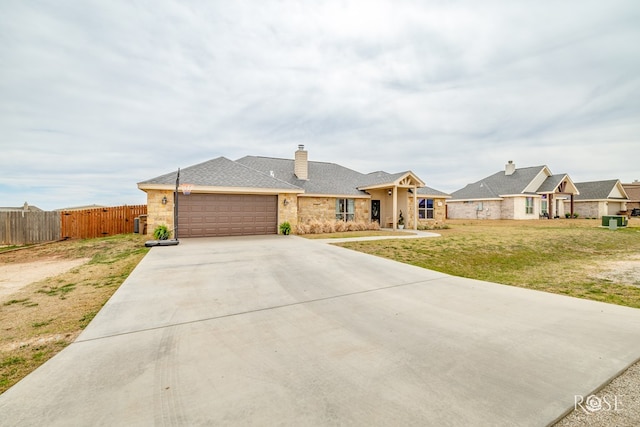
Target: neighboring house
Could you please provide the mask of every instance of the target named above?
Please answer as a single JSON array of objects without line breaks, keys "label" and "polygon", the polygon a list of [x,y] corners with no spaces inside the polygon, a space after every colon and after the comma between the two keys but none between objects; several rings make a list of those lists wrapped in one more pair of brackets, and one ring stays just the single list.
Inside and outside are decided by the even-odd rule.
[{"label": "neighboring house", "polygon": [[447,200],[447,217],[453,219],[514,219],[523,220],[528,219],[551,218],[564,216],[565,207],[563,202],[569,199],[569,212],[573,213],[573,201],[575,196],[580,193],[567,174],[552,174],[547,166],[528,167],[517,169],[513,162],[509,161],[506,165],[504,170],[489,176],[452,193],[451,199]]},{"label": "neighboring house", "polygon": [[630,214],[634,212],[634,208],[636,213],[640,210],[640,181],[636,180],[633,183],[623,184],[622,185],[628,197],[627,206],[627,210]]},{"label": "neighboring house", "polygon": [[[247,156],[234,161],[221,157],[180,170],[180,183],[193,185],[190,196],[178,191],[178,237],[266,234],[276,234],[280,223],[287,221],[293,226],[314,220],[377,221],[384,227],[396,228],[400,211],[402,211],[407,229],[416,229],[419,224],[444,220],[446,194],[430,188],[411,171],[392,174],[382,171],[364,174],[333,163],[308,161],[308,151],[300,144],[293,159]],[[147,193],[148,229],[150,233],[161,223],[173,228],[175,186],[177,170],[158,177],[138,183],[138,188]]]},{"label": "neighboring house", "polygon": [[[604,181],[599,181],[574,183],[579,192],[574,201],[574,212],[584,218],[600,218],[607,215],[616,215],[621,213],[626,213],[628,196],[619,180],[608,180]],[[564,209],[568,208],[566,200]]]},{"label": "neighboring house", "polygon": [[0,212],[43,212],[43,210],[35,206],[31,205],[29,205],[26,201],[23,206],[17,207],[0,207]]}]

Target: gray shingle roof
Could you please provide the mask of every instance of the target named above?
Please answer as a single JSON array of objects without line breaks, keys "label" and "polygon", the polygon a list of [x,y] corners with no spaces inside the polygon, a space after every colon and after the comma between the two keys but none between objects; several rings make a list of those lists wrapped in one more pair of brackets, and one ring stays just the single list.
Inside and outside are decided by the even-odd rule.
[{"label": "gray shingle roof", "polygon": [[[285,189],[290,189],[295,190],[299,188],[283,180],[278,179],[242,164],[228,159],[224,157],[220,157],[202,163],[185,168],[180,170],[180,182],[203,186],[238,187]],[[175,184],[176,180],[177,171],[175,171],[138,183],[139,184],[166,184],[171,185]]]},{"label": "gray shingle roof", "polygon": [[[324,194],[354,196],[363,196],[368,194],[364,191],[357,188],[381,184],[392,183],[409,172],[403,172],[392,174],[381,171],[365,174],[350,169],[333,163],[308,161],[308,180],[302,180],[297,178],[294,173],[295,160],[287,159],[253,156],[246,156],[235,161],[222,157],[185,168],[180,171],[180,183],[189,183],[200,186],[264,188],[303,190],[307,194]],[[137,183],[142,186],[149,184],[174,185],[177,170],[164,175]],[[425,193],[420,194],[437,195],[447,195],[432,188]]]},{"label": "gray shingle roof", "polygon": [[566,174],[555,174],[547,178],[538,189],[537,192],[553,192],[564,179],[566,176]]},{"label": "gray shingle roof", "polygon": [[309,180],[301,180],[296,177],[294,173],[294,160],[253,156],[247,156],[235,161],[251,168],[264,172],[268,174],[273,170],[275,176],[280,179],[305,190],[305,193],[314,194],[366,195],[366,192],[357,190],[358,185],[363,179],[364,175],[360,173],[339,165],[331,163],[308,161],[308,172]]},{"label": "gray shingle roof", "polygon": [[410,172],[408,171],[391,174],[383,171],[377,171],[362,176],[362,177],[357,187],[366,187],[386,184],[394,182],[401,177]]},{"label": "gray shingle roof", "polygon": [[536,176],[542,171],[545,166],[538,166],[516,169],[512,175],[505,175],[504,170],[496,173],[479,181],[468,185],[461,189],[456,191],[451,194],[453,200],[460,199],[460,200],[471,199],[485,199],[498,198],[503,195],[516,194],[521,194]]},{"label": "gray shingle roof", "polygon": [[451,196],[449,195],[448,194],[432,188],[426,186],[424,187],[418,188],[417,191],[418,195],[441,196],[447,198]]},{"label": "gray shingle roof", "polygon": [[575,196],[575,200],[602,200],[610,198],[609,196],[619,180],[606,180],[604,181],[598,181],[575,183],[576,186],[580,193],[579,195]]}]

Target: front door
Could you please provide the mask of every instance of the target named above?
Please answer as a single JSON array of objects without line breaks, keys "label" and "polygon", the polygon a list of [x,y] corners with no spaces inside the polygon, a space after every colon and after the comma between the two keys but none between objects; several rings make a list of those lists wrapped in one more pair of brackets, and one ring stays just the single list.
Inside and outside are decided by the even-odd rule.
[{"label": "front door", "polygon": [[376,221],[380,224],[380,200],[372,200],[371,203],[371,222]]}]

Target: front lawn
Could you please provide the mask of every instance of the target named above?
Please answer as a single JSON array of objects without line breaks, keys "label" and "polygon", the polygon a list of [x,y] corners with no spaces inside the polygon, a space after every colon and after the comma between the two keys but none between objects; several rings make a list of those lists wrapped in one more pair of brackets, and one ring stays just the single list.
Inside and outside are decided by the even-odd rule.
[{"label": "front lawn", "polygon": [[340,246],[457,276],[477,279],[640,308],[640,220],[631,221],[628,227],[612,231],[599,226],[600,222],[596,220],[564,220],[522,221],[447,221],[451,228],[437,231],[443,237],[435,238],[354,242],[341,243]]}]

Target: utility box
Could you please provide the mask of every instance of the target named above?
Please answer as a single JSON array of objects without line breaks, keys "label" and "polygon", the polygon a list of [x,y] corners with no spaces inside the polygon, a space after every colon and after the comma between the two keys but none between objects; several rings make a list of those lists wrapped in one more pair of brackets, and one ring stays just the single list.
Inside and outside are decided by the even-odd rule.
[{"label": "utility box", "polygon": [[615,220],[616,222],[617,227],[626,227],[627,225],[627,217],[623,215],[608,215],[602,217],[602,226],[606,227],[610,227],[610,220]]},{"label": "utility box", "polygon": [[609,226],[608,224],[609,230],[617,230],[618,226],[617,221],[615,218],[610,218],[609,221]]},{"label": "utility box", "polygon": [[148,234],[147,233],[147,215],[141,215],[137,218],[139,218],[138,230],[139,234],[144,235]]}]

